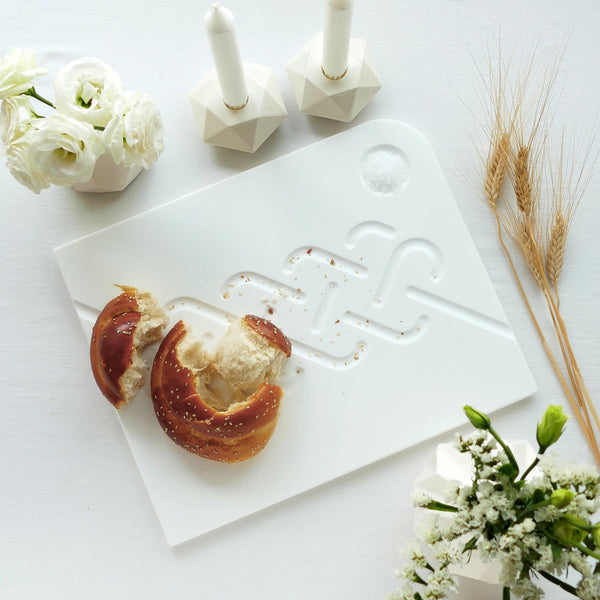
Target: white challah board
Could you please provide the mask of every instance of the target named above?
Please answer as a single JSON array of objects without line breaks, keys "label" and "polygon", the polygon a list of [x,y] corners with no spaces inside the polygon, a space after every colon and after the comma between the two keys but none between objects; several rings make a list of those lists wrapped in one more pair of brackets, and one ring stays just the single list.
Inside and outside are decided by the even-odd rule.
[{"label": "white challah board", "polygon": [[[285,390],[279,423],[266,449],[248,462],[232,465],[214,463],[187,453],[166,437],[155,418],[147,384],[132,403],[119,411],[119,418],[169,544],[174,545],[275,504],[466,422],[461,407],[468,403],[491,412],[534,393],[536,385],[430,146],[415,129],[393,120],[372,121],[56,249],[55,255],[87,336],[103,304],[118,293],[115,283],[151,291],[167,309],[172,324],[183,318],[211,349],[233,318],[250,313],[270,319],[290,337],[294,351],[279,382]],[[147,355],[150,365],[155,347]]]}]

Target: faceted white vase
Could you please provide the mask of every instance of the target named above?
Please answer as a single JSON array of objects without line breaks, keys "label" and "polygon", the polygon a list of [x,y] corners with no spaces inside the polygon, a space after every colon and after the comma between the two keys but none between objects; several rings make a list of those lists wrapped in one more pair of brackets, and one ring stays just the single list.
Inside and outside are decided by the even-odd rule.
[{"label": "faceted white vase", "polygon": [[75,183],[71,186],[76,190],[82,192],[101,193],[122,191],[133,181],[142,170],[142,166],[129,167],[115,164],[109,152],[104,152],[98,159],[92,177],[87,182]]}]

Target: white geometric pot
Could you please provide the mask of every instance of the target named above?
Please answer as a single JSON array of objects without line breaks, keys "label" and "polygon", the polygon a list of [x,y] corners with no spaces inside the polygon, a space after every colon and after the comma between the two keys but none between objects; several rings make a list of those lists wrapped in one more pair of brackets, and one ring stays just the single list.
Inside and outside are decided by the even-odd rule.
[{"label": "white geometric pot", "polygon": [[251,153],[256,151],[277,128],[288,114],[278,85],[273,70],[269,67],[244,63],[244,71],[248,92],[248,102],[243,108],[231,109],[224,102],[216,72],[209,73],[189,94],[189,101],[199,130],[204,141],[215,145]]},{"label": "white geometric pot", "polygon": [[95,168],[91,178],[86,182],[75,183],[71,186],[76,190],[82,192],[101,193],[122,191],[133,181],[142,170],[142,166],[133,166],[129,167],[121,165],[117,165],[113,160],[109,152],[104,152],[97,160]]},{"label": "white geometric pot", "polygon": [[323,41],[323,32],[318,32],[313,37],[288,64],[286,68],[293,91],[300,110],[308,114],[346,122],[352,121],[381,88],[381,81],[378,74],[366,40],[351,38],[348,59],[348,67],[346,72],[340,79],[329,79],[322,70]]}]

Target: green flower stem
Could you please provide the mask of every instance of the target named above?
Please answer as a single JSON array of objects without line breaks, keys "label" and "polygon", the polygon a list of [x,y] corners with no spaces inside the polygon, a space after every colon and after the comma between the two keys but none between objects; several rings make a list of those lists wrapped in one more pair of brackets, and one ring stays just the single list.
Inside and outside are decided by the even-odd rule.
[{"label": "green flower stem", "polygon": [[597,560],[600,560],[600,553],[592,551],[583,544],[575,542],[571,542],[571,545],[579,550],[584,553]]},{"label": "green flower stem", "polygon": [[521,476],[519,481],[524,481],[529,473],[535,468],[540,461],[540,456],[544,453],[545,449],[541,449],[538,451],[538,455]]},{"label": "green flower stem", "polygon": [[511,450],[502,439],[499,434],[495,431],[493,427],[490,426],[488,430],[491,435],[493,436],[503,449],[506,454],[508,459],[511,464],[516,470],[518,475],[519,470],[519,466]]},{"label": "green flower stem", "polygon": [[525,508],[518,516],[518,521],[521,521],[525,516],[539,508],[550,505],[552,503],[550,499],[547,499],[530,505]]},{"label": "green flower stem", "polygon": [[503,587],[502,598],[502,600],[510,600],[511,598],[510,588],[508,587]]},{"label": "green flower stem", "polygon": [[539,571],[539,574],[543,577],[561,588],[565,591],[577,597],[578,597],[577,591],[575,587],[561,580],[549,573],[544,571]]},{"label": "green flower stem", "polygon": [[473,551],[476,547],[477,542],[479,538],[479,535],[477,535],[473,537],[468,541],[467,541],[464,547],[462,552],[469,552]]},{"label": "green flower stem", "polygon": [[23,93],[23,95],[27,95],[32,97],[51,107],[51,108],[55,108],[54,104],[50,101],[43,97],[37,93],[34,87],[30,87],[27,91]]},{"label": "green flower stem", "polygon": [[427,509],[444,512],[451,512],[455,513],[458,512],[458,508],[435,500],[430,500],[432,501],[422,506]]},{"label": "green flower stem", "polygon": [[415,572],[414,572],[412,577],[412,581],[421,585],[427,586],[427,582],[422,578]]},{"label": "green flower stem", "polygon": [[573,547],[579,550],[583,553],[588,555],[596,560],[600,560],[600,553],[592,551],[588,547],[583,544],[574,541],[570,541],[558,536],[547,533],[548,537],[549,537],[560,543],[564,546],[569,547]]},{"label": "green flower stem", "polygon": [[593,532],[593,526],[582,523],[578,518],[573,518],[570,514],[566,513],[566,514],[561,515],[561,519],[582,530],[588,532]]}]

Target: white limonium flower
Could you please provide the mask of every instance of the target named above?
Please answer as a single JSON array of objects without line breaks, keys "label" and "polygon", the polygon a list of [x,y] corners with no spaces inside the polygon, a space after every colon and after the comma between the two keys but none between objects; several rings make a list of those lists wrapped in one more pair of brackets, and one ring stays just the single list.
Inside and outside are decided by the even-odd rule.
[{"label": "white limonium flower", "polygon": [[2,103],[0,111],[0,143],[6,147],[13,143],[24,134],[26,130],[32,126],[31,121],[35,116],[29,98],[25,96],[15,96],[5,99]]},{"label": "white limonium flower", "polygon": [[[600,509],[600,476],[595,468],[559,464],[551,457],[543,456],[547,448],[555,443],[563,432],[565,418],[560,407],[550,406],[538,427],[538,453],[517,451],[519,445],[511,448],[494,429],[488,416],[473,409],[469,411],[471,421],[478,430],[474,435],[457,439],[456,451],[470,458],[470,470],[457,489],[456,480],[449,480],[445,503],[419,495],[415,496],[416,505],[438,514],[436,521],[421,537],[429,548],[427,552],[412,551],[407,569],[399,571],[405,585],[395,597],[399,600],[419,600],[445,598],[452,589],[451,575],[479,578],[490,583],[500,583],[501,589],[489,600],[538,600],[544,595],[538,581],[545,579],[582,600],[600,600],[600,523],[597,519]],[[440,494],[438,482],[430,487],[431,494]],[[443,478],[438,462],[437,476]]]},{"label": "white limonium flower", "polygon": [[59,185],[69,185],[73,183],[88,181],[93,173],[97,158],[104,150],[97,133],[90,124],[80,122],[70,117],[56,113],[47,118],[37,120],[34,128],[24,136],[29,144],[29,154],[34,165],[43,173],[52,184]]},{"label": "white limonium flower", "polygon": [[0,60],[0,100],[24,93],[32,87],[32,81],[34,78],[47,73],[46,69],[38,66],[34,51],[30,50],[13,49]]},{"label": "white limonium flower", "polygon": [[577,589],[578,595],[581,600],[597,600],[600,596],[600,574],[594,574],[582,579]]},{"label": "white limonium flower", "polygon": [[112,112],[113,116],[105,128],[102,138],[115,163],[127,166],[142,166],[147,169],[151,164],[157,160],[164,147],[163,127],[160,113],[149,95],[139,92],[127,92],[114,100]]},{"label": "white limonium flower", "polygon": [[105,127],[112,115],[111,110],[113,101],[123,93],[124,87],[118,75],[106,64],[96,58],[81,58],[66,65],[57,72],[54,83],[55,106],[59,112],[95,126]]}]

